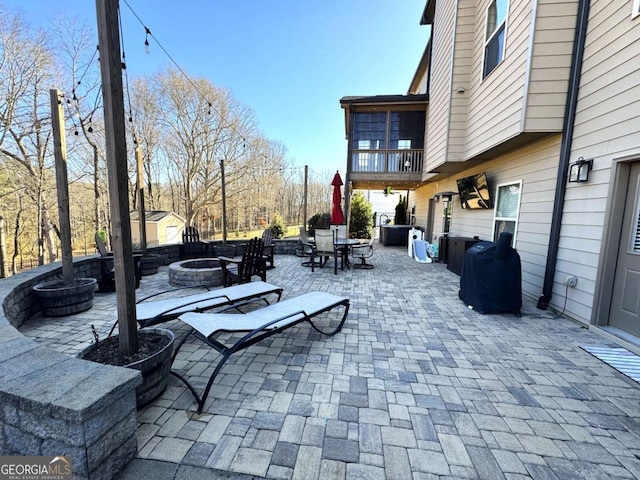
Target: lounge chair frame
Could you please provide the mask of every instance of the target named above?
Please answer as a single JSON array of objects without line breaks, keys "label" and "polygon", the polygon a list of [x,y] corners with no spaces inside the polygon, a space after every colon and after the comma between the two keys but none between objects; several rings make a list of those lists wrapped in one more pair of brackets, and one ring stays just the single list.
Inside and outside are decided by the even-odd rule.
[{"label": "lounge chair frame", "polygon": [[[277,334],[302,322],[309,322],[313,329],[326,336],[332,336],[341,331],[349,311],[350,299],[343,297],[339,297],[321,292],[310,292],[300,296],[285,300],[270,306],[282,308],[288,303],[306,305],[309,298],[325,295],[328,301],[324,306],[309,313],[304,309],[295,309],[283,316],[273,319],[262,325],[251,330],[242,327],[242,316],[251,316],[251,312],[243,315],[217,314],[185,314],[178,318],[191,326],[190,330],[179,342],[173,354],[172,365],[175,360],[182,346],[192,335],[220,353],[221,357],[213,371],[203,392],[200,396],[192,384],[181,374],[171,369],[171,374],[184,383],[193,395],[198,405],[197,413],[201,413],[216,377],[231,355],[247,348],[273,335]],[[344,307],[344,312],[338,326],[332,332],[324,332],[315,325],[311,318],[340,306]],[[221,328],[208,333],[202,331],[193,325],[192,319],[215,322],[216,318],[237,316],[237,326],[230,328]],[[224,344],[213,337],[220,333],[241,332],[244,331],[249,332],[230,346]],[[262,315],[271,307],[260,308]]]},{"label": "lounge chair frame", "polygon": [[[257,301],[264,301],[267,306],[271,304],[267,297],[272,294],[277,295],[275,302],[279,302],[284,288],[264,282],[252,282],[247,284],[236,285],[229,287],[211,290],[206,286],[202,285],[207,291],[196,294],[164,300],[159,300],[143,303],[148,300],[155,297],[184,289],[197,288],[192,286],[174,289],[153,294],[143,298],[136,303],[137,315],[137,321],[141,328],[156,325],[177,319],[180,315],[189,312],[195,312],[199,313],[218,308],[226,309],[233,308],[238,308]],[[141,313],[145,308],[154,310],[155,306],[160,306],[159,311],[152,316],[142,317]],[[233,292],[254,287],[252,292],[242,295],[233,295]],[[118,322],[116,320],[111,329],[108,336],[112,334]]]}]

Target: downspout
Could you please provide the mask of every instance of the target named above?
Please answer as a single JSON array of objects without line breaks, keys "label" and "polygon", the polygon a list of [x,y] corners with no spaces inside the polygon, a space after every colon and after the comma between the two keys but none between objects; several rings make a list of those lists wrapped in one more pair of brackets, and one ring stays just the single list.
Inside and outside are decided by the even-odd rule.
[{"label": "downspout", "polygon": [[587,30],[590,0],[579,0],[570,74],[567,96],[567,104],[563,126],[563,134],[559,159],[559,164],[551,223],[549,247],[547,258],[542,292],[538,300],[537,309],[546,310],[551,300],[558,252],[567,181],[578,98],[579,88]]}]

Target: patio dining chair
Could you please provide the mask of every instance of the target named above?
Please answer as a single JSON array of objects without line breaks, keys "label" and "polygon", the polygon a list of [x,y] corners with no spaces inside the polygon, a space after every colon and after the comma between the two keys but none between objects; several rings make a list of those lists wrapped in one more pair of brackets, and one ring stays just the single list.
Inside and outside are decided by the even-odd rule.
[{"label": "patio dining chair", "polygon": [[371,269],[375,266],[366,262],[367,259],[373,256],[374,250],[373,246],[374,242],[374,236],[372,236],[368,243],[360,245],[355,245],[351,247],[351,254],[354,260],[360,260],[360,263],[354,263],[353,268],[356,269]]},{"label": "patio dining chair", "polygon": [[[325,266],[329,258],[332,257],[334,262],[334,274],[337,274],[337,265],[338,253],[334,245],[335,234],[333,230],[326,229],[315,229],[315,241],[311,257],[311,267],[313,273],[315,266],[319,265],[322,269]],[[316,257],[320,257],[318,263],[316,263]]]}]

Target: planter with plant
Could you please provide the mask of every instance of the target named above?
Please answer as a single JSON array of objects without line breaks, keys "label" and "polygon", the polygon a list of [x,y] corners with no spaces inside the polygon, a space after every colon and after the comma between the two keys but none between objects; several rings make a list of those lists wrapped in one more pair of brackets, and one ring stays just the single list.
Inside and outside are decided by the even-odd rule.
[{"label": "planter with plant", "polygon": [[[114,358],[119,365],[140,370],[143,378],[143,386],[136,392],[138,408],[148,403],[161,394],[166,386],[175,339],[171,331],[159,328],[138,330],[137,325],[135,297],[135,271],[130,220],[129,194],[127,182],[120,181],[128,176],[126,136],[122,78],[119,59],[120,51],[120,40],[117,28],[112,31],[106,26],[113,23],[112,13],[118,9],[108,10],[105,5],[99,4],[97,9],[101,75],[103,84],[111,87],[102,89],[105,124],[105,138],[110,209],[111,217],[119,219],[112,227],[113,239],[112,245],[116,291],[118,334],[101,341],[94,335],[94,342],[78,356],[102,363],[114,364]],[[140,218],[146,218],[143,213]]]},{"label": "planter with plant", "polygon": [[160,328],[146,328],[138,331],[139,345],[138,351],[131,355],[123,355],[119,348],[119,340],[117,336],[113,336],[100,340],[95,328],[91,325],[94,342],[76,355],[79,358],[104,364],[136,369],[140,371],[144,382],[136,388],[136,402],[137,408],[141,408],[149,404],[163,393],[167,386],[175,337],[171,330]]}]

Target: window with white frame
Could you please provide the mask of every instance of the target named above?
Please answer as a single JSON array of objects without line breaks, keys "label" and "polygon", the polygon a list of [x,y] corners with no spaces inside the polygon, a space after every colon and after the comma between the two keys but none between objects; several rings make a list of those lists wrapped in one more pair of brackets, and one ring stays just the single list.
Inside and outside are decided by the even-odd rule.
[{"label": "window with white frame", "polygon": [[483,71],[483,79],[491,73],[503,59],[504,55],[506,23],[508,0],[492,0],[486,12],[486,22]]},{"label": "window with white frame", "polygon": [[497,186],[494,216],[493,241],[496,242],[502,232],[509,232],[513,234],[513,241],[514,245],[517,229],[520,202],[522,186],[522,181],[505,184],[501,184]]},{"label": "window with white frame", "polygon": [[634,18],[640,15],[640,0],[633,0],[632,13],[632,18]]}]

